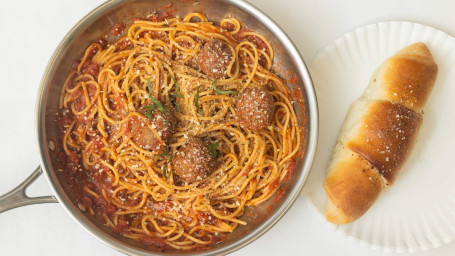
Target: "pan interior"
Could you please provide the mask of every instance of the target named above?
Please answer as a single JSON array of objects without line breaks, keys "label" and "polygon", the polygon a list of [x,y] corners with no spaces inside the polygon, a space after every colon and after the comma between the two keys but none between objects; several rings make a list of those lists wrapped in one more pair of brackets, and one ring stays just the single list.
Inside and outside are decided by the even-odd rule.
[{"label": "pan interior", "polygon": [[[208,254],[228,253],[250,242],[259,236],[274,224],[290,206],[298,195],[307,177],[315,145],[307,140],[312,138],[314,127],[310,127],[311,120],[315,118],[314,113],[309,111],[316,108],[313,89],[307,70],[294,46],[276,25],[251,6],[240,1],[180,1],[158,0],[154,1],[142,0],[133,0],[129,1],[111,1],[99,7],[79,22],[64,39],[52,57],[42,82],[38,108],[38,136],[43,168],[56,196],[69,213],[88,231],[96,237],[111,246],[123,252],[144,255],[152,253],[156,255],[169,255],[165,253],[153,252],[143,244],[120,236],[106,227],[97,223],[78,209],[63,177],[59,171],[58,152],[63,150],[60,140],[57,136],[57,129],[56,116],[58,109],[61,88],[74,60],[81,58],[86,48],[101,35],[107,33],[114,24],[122,22],[129,26],[135,17],[144,17],[168,3],[172,3],[177,15],[181,17],[190,12],[201,12],[207,15],[211,21],[216,22],[228,15],[236,17],[250,28],[260,33],[269,39],[276,52],[273,69],[280,77],[288,80],[294,73],[298,79],[297,83],[287,83],[292,90],[301,87],[305,104],[303,108],[296,105],[295,109],[306,138],[302,140],[301,149],[307,152],[306,157],[297,160],[295,172],[289,180],[283,185],[279,200],[276,195],[258,207],[248,207],[243,218],[249,225],[238,227],[233,233],[229,234],[226,242],[222,243],[203,253]],[[54,142],[56,148],[53,152],[47,148],[50,141]],[[195,252],[180,252],[180,254],[192,254]]]}]

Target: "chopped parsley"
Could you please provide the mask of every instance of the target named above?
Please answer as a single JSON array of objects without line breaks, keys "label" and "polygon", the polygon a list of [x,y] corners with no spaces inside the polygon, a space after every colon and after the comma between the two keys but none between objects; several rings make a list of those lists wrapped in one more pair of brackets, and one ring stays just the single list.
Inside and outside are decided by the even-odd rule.
[{"label": "chopped parsley", "polygon": [[171,99],[171,100],[175,100],[177,97],[182,98],[183,98],[183,96],[180,91],[180,86],[178,82],[176,80],[174,76],[173,77],[169,71],[167,71],[169,75],[173,81],[175,85],[175,92]]},{"label": "chopped parsley", "polygon": [[197,110],[201,112],[202,114],[203,115],[204,115],[203,110],[199,107],[198,103],[199,99],[199,87],[201,86],[198,86],[196,90],[195,107],[196,105]]},{"label": "chopped parsley", "polygon": [[180,105],[179,103],[175,103],[177,113],[178,111],[179,113]]},{"label": "chopped parsley", "polygon": [[161,113],[165,113],[163,112],[165,111],[163,106],[162,105],[158,100],[151,96],[150,98],[156,105]]},{"label": "chopped parsley", "polygon": [[183,96],[180,91],[180,86],[175,77],[171,75],[171,73],[167,70],[166,70],[173,81],[175,85],[175,92],[173,96],[171,98],[171,102],[175,105],[177,113],[178,111],[179,113],[180,105],[180,104],[176,102],[176,98],[179,97],[179,98],[183,98]]},{"label": "chopped parsley", "polygon": [[173,156],[169,154],[163,153],[162,153],[158,155],[158,159],[161,160],[166,160],[166,162],[163,166],[162,168],[163,172],[163,175],[166,179],[170,177],[170,175],[172,172],[172,166],[169,170],[168,167],[168,166],[173,159]]},{"label": "chopped parsley", "polygon": [[151,85],[149,77],[146,81],[147,82],[147,86],[149,94],[149,97],[153,97],[152,94],[152,90]]},{"label": "chopped parsley", "polygon": [[167,167],[168,163],[167,162],[163,167],[163,176],[167,179],[169,178],[172,171],[172,169],[169,170],[169,172]]},{"label": "chopped parsley", "polygon": [[147,110],[145,114],[147,118],[152,119],[152,117],[151,113],[155,107],[155,105],[147,105],[149,106],[145,106],[145,107]]},{"label": "chopped parsley", "polygon": [[[156,106],[162,114],[165,111],[163,105],[157,99],[152,96],[152,90],[150,82],[150,79],[147,79],[147,87],[149,91],[149,98],[156,104],[154,105],[150,105],[146,106],[147,110],[146,116],[149,118],[151,118],[151,112],[155,107]],[[148,116],[147,114],[148,112]]]},{"label": "chopped parsley", "polygon": [[217,80],[213,80],[211,84],[211,88],[216,92],[219,94],[224,95],[230,94],[234,94],[237,92],[233,91],[225,91],[221,90],[214,85],[214,84],[216,81]]},{"label": "chopped parsley", "polygon": [[159,154],[158,156],[160,160],[165,159],[169,160],[168,161],[168,162],[171,161],[172,161],[173,157],[172,155],[164,153]]},{"label": "chopped parsley", "polygon": [[219,143],[220,142],[217,142],[213,144],[210,144],[211,154],[213,159],[216,159],[218,154],[216,148],[218,147]]}]

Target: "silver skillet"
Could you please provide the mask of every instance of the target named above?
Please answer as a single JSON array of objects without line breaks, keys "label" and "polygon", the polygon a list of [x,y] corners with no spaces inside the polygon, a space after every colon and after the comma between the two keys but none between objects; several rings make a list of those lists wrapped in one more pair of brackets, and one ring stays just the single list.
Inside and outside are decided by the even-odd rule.
[{"label": "silver skillet", "polygon": [[[317,145],[318,120],[317,102],[312,82],[307,68],[297,49],[284,32],[270,18],[250,4],[241,0],[192,0],[188,1],[174,0],[111,0],[95,9],[74,26],[64,38],[54,53],[43,76],[38,95],[36,116],[37,124],[36,128],[41,164],[25,181],[10,192],[0,197],[0,212],[31,204],[59,202],[78,224],[99,240],[117,250],[130,255],[175,255],[175,253],[157,252],[152,251],[143,244],[122,237],[107,228],[92,221],[74,203],[73,197],[61,176],[57,171],[56,163],[60,146],[57,137],[57,127],[55,121],[55,115],[58,109],[60,89],[74,59],[80,58],[85,48],[98,37],[107,32],[112,25],[121,22],[130,25],[134,17],[144,17],[152,11],[170,3],[181,17],[190,12],[201,12],[206,14],[210,20],[217,21],[229,14],[244,22],[250,28],[259,32],[269,39],[276,51],[275,70],[282,78],[288,79],[293,74],[297,75],[298,84],[288,84],[294,90],[298,87],[302,90],[305,103],[303,107],[295,106],[298,117],[306,134],[301,146],[305,153],[303,158],[298,159],[293,177],[283,185],[284,192],[278,201],[276,195],[260,206],[247,209],[245,216],[257,216],[244,218],[249,222],[247,226],[237,228],[235,232],[229,234],[226,241],[204,252],[178,252],[182,255],[222,255],[230,253],[249,244],[270,229],[289,209],[301,192],[310,171]],[[31,198],[26,195],[27,188],[43,171],[55,195]]]}]

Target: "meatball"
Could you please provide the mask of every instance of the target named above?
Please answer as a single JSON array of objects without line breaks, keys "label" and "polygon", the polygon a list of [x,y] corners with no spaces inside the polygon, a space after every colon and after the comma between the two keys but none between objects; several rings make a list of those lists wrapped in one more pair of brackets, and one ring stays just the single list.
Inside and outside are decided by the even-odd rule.
[{"label": "meatball", "polygon": [[265,128],[270,125],[273,120],[274,112],[274,101],[273,97],[268,90],[264,87],[251,87],[246,89],[243,93],[239,95],[236,101],[235,108],[238,119],[240,124],[243,128],[247,128],[253,131],[258,131]]},{"label": "meatball", "polygon": [[219,79],[225,77],[230,62],[231,62],[233,56],[231,49],[225,41],[218,39],[212,39],[206,43],[199,53],[198,56],[197,62],[203,73],[212,78]]},{"label": "meatball", "polygon": [[211,150],[209,146],[206,142],[201,139],[197,138],[192,138],[185,143],[179,150],[176,155],[173,159],[172,164],[174,173],[178,175],[182,180],[190,183],[202,180],[208,177],[216,168],[216,161],[212,157]]},{"label": "meatball", "polygon": [[[170,110],[169,106],[166,106],[163,114],[158,108],[153,109],[150,114],[151,118],[141,118],[136,116],[131,118],[128,124],[131,134],[131,139],[140,147],[147,150],[157,151],[164,147],[165,145],[169,144],[173,134],[174,133],[177,120],[173,115]],[[137,111],[146,117],[147,110],[145,107],[140,107]],[[157,132],[163,142],[163,143],[157,137],[153,129]],[[152,127],[151,129],[149,125]]]}]

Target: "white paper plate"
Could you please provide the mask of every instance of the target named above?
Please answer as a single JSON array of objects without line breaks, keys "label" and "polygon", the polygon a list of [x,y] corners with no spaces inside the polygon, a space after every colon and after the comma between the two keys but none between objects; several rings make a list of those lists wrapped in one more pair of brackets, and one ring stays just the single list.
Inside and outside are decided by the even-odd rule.
[{"label": "white paper plate", "polygon": [[[455,236],[455,71],[455,39],[447,34],[430,27],[408,22],[384,22],[357,29],[336,40],[316,57],[310,66],[310,70],[316,89],[320,113],[319,143],[314,165],[303,194],[307,201],[326,224],[348,239],[376,250],[391,252],[416,252],[438,247],[454,240]],[[394,185],[382,193],[380,197],[365,215],[353,223],[339,226],[331,224],[325,220],[324,214],[326,201],[325,192],[322,186],[326,169],[332,150],[350,104],[362,94],[367,85],[374,70],[385,60],[399,50],[414,42],[424,42],[429,48],[439,66],[439,72],[436,84],[424,111],[424,119],[417,143],[411,156]]]}]

